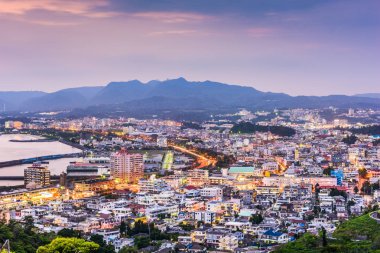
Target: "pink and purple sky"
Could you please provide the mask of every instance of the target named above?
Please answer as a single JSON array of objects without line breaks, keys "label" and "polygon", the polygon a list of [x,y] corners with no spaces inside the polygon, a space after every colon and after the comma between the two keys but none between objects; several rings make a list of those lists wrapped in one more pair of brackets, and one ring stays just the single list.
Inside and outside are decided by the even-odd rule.
[{"label": "pink and purple sky", "polygon": [[133,79],[144,81],[155,79],[163,80],[182,76],[189,80],[199,81],[208,80],[251,86],[263,91],[284,92],[293,95],[351,94],[373,92],[380,92],[380,1],[376,0],[161,0],[0,0],[0,90],[34,90],[53,91],[67,87],[104,85],[111,81],[127,81]]}]

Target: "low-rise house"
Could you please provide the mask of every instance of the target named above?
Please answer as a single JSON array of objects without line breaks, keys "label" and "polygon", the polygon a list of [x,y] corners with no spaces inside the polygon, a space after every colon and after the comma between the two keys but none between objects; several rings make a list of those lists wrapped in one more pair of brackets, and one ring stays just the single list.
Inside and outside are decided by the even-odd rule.
[{"label": "low-rise house", "polygon": [[239,238],[232,234],[228,234],[219,239],[219,242],[218,249],[222,250],[233,251],[237,248],[239,247]]},{"label": "low-rise house", "polygon": [[190,236],[178,236],[178,243],[180,243],[184,245],[188,245],[192,243],[192,237]]},{"label": "low-rise house", "polygon": [[206,239],[207,232],[207,228],[202,227],[204,228],[199,228],[192,231],[191,233],[192,241],[196,243],[205,243]]},{"label": "low-rise house", "polygon": [[276,243],[281,244],[286,243],[289,241],[289,237],[287,233],[277,232],[273,230],[267,230],[260,238],[260,240],[265,242],[268,243]]},{"label": "low-rise house", "polygon": [[228,230],[224,229],[211,228],[207,230],[206,237],[206,244],[211,247],[214,248],[218,248],[218,247],[220,243],[220,239],[227,235],[229,232]]}]

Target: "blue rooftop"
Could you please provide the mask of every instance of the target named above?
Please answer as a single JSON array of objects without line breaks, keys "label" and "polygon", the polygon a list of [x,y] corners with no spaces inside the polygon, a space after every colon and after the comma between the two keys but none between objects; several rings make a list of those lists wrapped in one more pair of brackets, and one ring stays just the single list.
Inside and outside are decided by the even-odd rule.
[{"label": "blue rooftop", "polygon": [[273,236],[274,237],[278,237],[282,235],[284,233],[280,232],[276,232],[272,230],[269,230],[265,232],[264,235]]}]

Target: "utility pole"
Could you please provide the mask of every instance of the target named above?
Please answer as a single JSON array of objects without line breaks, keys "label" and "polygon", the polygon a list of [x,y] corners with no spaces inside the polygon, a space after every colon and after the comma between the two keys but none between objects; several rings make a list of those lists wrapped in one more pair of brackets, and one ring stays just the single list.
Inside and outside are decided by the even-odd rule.
[{"label": "utility pole", "polygon": [[9,240],[6,240],[4,244],[1,246],[0,251],[1,252],[6,251],[4,252],[9,253],[11,252],[10,249],[10,245]]}]

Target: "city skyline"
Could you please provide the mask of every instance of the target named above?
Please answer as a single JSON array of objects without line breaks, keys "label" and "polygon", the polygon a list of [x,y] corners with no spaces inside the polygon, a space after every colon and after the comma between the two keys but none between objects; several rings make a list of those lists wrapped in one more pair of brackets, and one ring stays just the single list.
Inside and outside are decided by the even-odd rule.
[{"label": "city skyline", "polygon": [[210,80],[253,87],[263,91],[282,92],[292,95],[315,95],[373,93],[379,92],[380,75],[376,67],[380,65],[377,47],[380,37],[380,18],[377,14],[380,3],[373,0],[359,1],[241,1],[237,2],[223,1],[129,1],[106,0],[86,1],[60,1],[56,0],[0,1],[0,25],[3,35],[0,45],[0,90],[40,90],[49,92],[71,87],[105,85],[112,81],[124,81],[138,79],[144,82],[156,79],[162,80],[183,77],[189,80],[199,81]]}]

